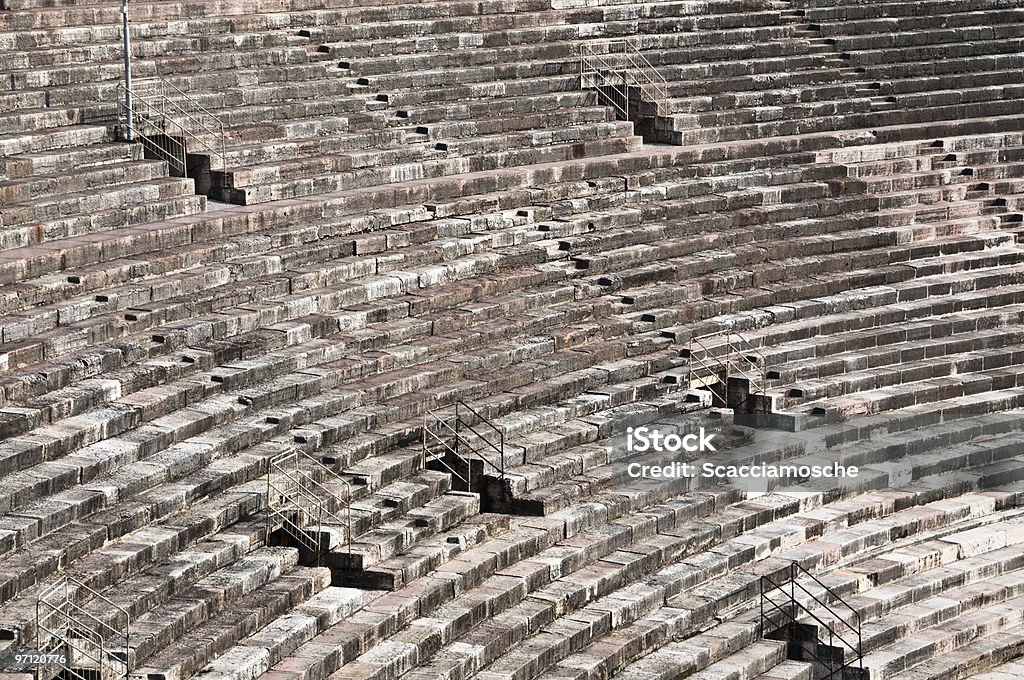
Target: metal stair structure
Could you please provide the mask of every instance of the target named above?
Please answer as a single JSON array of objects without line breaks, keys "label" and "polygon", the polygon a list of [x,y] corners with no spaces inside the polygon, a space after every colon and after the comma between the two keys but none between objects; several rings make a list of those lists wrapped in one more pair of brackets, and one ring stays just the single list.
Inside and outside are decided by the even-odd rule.
[{"label": "metal stair structure", "polygon": [[[812,680],[862,680],[867,678],[863,663],[863,640],[860,614],[834,591],[794,560],[781,583],[769,575],[762,576],[760,582],[760,625],[762,638],[785,642],[787,646],[787,657],[791,660],[810,663],[812,667]],[[827,614],[826,619],[819,616],[814,610],[824,610]],[[809,581],[811,587],[804,585],[800,579]]]},{"label": "metal stair structure", "polygon": [[579,47],[580,57],[580,75],[581,89],[596,90],[600,103],[614,108],[619,118],[630,121],[639,114],[639,103],[653,105],[656,116],[665,116],[670,113],[668,103],[669,94],[667,81],[635,45],[632,41],[624,39],[608,39],[582,42]]},{"label": "metal stair structure", "polygon": [[[35,675],[38,680],[57,678],[64,680],[114,680],[127,677],[131,669],[130,648],[131,624],[129,612],[77,580],[65,575],[41,594],[36,602],[35,630],[36,636],[34,654],[38,654]],[[82,605],[91,600],[103,601],[106,613],[106,620],[99,618]]]},{"label": "metal stair structure", "polygon": [[[733,331],[724,335],[718,334],[691,338],[680,352],[681,356],[687,359],[685,385],[687,389],[712,392],[714,404],[734,409],[746,407],[753,396],[763,395],[767,387],[767,360],[761,352],[740,333]],[[711,348],[710,338],[724,339],[724,343],[715,342],[716,349]]]},{"label": "metal stair structure", "polygon": [[[277,455],[269,461],[267,476],[266,532],[268,544],[278,530],[286,540],[304,552],[305,560],[319,567],[327,553],[342,548],[351,553],[352,533],[351,501],[352,489],[350,484],[314,458],[295,448]],[[346,487],[347,497],[342,498],[326,485],[326,479]]]},{"label": "metal stair structure", "polygon": [[[442,470],[451,474],[455,484],[465,491],[472,491],[475,485],[474,476],[478,477],[488,469],[499,477],[501,489],[505,489],[505,436],[503,431],[464,401],[457,401],[452,414],[443,414],[438,411],[428,411],[424,416],[422,443],[424,466]],[[474,461],[480,461],[479,465],[474,465]]]},{"label": "metal stair structure", "polygon": [[121,123],[123,137],[127,140],[140,143],[148,155],[167,162],[173,176],[196,176],[198,163],[190,163],[189,154],[200,154],[208,158],[209,169],[223,169],[226,165],[226,134],[221,120],[186,92],[167,80],[158,77],[153,80],[141,81],[130,89],[123,83],[117,85],[118,102],[126,100],[126,94],[130,94],[131,110],[122,110]]}]

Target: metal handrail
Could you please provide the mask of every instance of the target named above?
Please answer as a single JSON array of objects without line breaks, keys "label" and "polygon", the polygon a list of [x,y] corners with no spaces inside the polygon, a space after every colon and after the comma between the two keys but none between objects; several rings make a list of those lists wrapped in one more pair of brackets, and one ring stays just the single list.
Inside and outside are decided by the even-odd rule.
[{"label": "metal handrail", "polygon": [[[186,120],[193,123],[207,133],[218,137],[221,144],[220,154],[223,160],[225,141],[224,125],[219,117],[186,92],[173,83],[159,76],[154,76],[160,87],[160,99]],[[187,109],[179,104],[177,99],[181,99],[190,104],[193,109],[197,109],[199,114],[205,115],[212,121],[212,125],[203,122],[195,112]],[[207,145],[212,151],[213,148]]]},{"label": "metal handrail", "polygon": [[[141,111],[133,102],[133,109],[131,115],[126,124],[130,131],[129,136],[132,140],[137,140],[164,160],[175,170],[185,175],[187,168],[185,144],[178,138],[168,133],[168,123],[172,126],[177,126],[176,122],[168,119],[161,113],[151,108]],[[136,95],[134,99],[149,106],[149,101],[144,97]],[[162,144],[154,139],[157,135],[162,136]],[[155,132],[147,132],[148,127],[154,128]],[[124,89],[119,83],[118,88]]]},{"label": "metal handrail", "polygon": [[794,561],[791,566],[794,573],[798,573],[803,575],[810,579],[817,585],[824,590],[838,602],[846,607],[853,614],[856,619],[858,626],[861,624],[861,617],[859,612],[854,608],[843,600],[838,593],[818,579],[817,577],[806,569],[802,567],[799,563]]},{"label": "metal handrail", "polygon": [[[719,333],[712,333],[702,336],[690,338],[689,355],[693,357],[692,345],[695,344],[709,356],[717,359],[721,365],[725,367],[730,374],[737,373],[752,384],[754,392],[763,392],[767,385],[767,361],[758,349],[754,347],[741,335],[737,332],[727,332],[726,337],[726,356],[724,361],[715,357],[714,353],[700,340],[704,339],[718,337]],[[761,360],[760,366],[744,357],[745,362],[752,365],[758,369],[758,375],[752,375],[745,370],[743,366],[734,360],[735,355],[742,355],[744,350],[735,343],[732,338],[734,335],[747,345]]]},{"label": "metal handrail", "polygon": [[[629,120],[629,108],[628,85],[623,77],[623,82],[619,83],[612,81],[603,69],[592,69],[584,72],[584,67],[581,63],[581,85],[584,89],[588,89],[583,78],[590,77],[597,77],[601,79],[601,84],[607,89],[603,89],[599,86],[594,87],[600,98],[604,100],[605,104],[612,106],[623,119]],[[614,69],[608,68],[607,71],[614,72]]]},{"label": "metal handrail", "polygon": [[[809,617],[824,627],[852,651],[857,652],[857,645],[849,642],[835,631],[833,623],[822,619],[809,609],[801,604],[797,603],[791,591],[790,599]],[[798,588],[814,602],[834,616],[834,620],[842,623],[856,633],[855,628],[834,614],[829,604],[819,599],[811,592],[793,579],[789,583],[791,589]],[[784,594],[786,584],[778,584],[768,576],[764,576],[763,579],[774,589]],[[776,604],[767,593],[763,593],[767,601]]]},{"label": "metal handrail", "polygon": [[[299,470],[296,466],[295,476],[314,486],[321,491],[320,496],[299,483],[295,485],[295,492],[317,505],[321,518],[325,515],[339,524],[344,524],[351,543],[351,485],[340,476],[336,476],[346,487],[348,497],[345,502],[346,516],[343,520],[334,512],[324,507],[325,498],[331,498],[340,503],[341,499],[336,496],[328,489],[314,479],[307,472]],[[271,462],[275,467],[291,481],[296,481],[286,470],[277,463]],[[296,455],[302,452],[294,451]]]},{"label": "metal handrail", "polygon": [[[128,611],[79,581],[64,575],[60,580],[41,593],[36,601],[36,648],[41,651],[54,649],[53,642],[64,645],[69,651],[64,664],[59,664],[68,674],[85,678],[73,668],[74,657],[88,659],[96,664],[102,677],[106,668],[123,677],[128,677],[131,670],[130,638],[131,632],[131,617]],[[124,628],[112,625],[92,614],[72,599],[72,590],[77,594],[83,594],[100,601],[116,619],[124,618]],[[123,660],[106,647],[106,642],[112,639],[123,639],[125,652]],[[74,639],[84,640],[94,645],[97,649],[88,649],[72,641]],[[71,624],[87,623],[91,621],[98,630],[91,627]],[[61,599],[56,604],[50,601],[55,593]]]},{"label": "metal handrail", "polygon": [[[502,466],[496,465],[490,460],[480,455],[479,451],[471,446],[470,442],[466,438],[461,436],[457,427],[453,428],[445,419],[437,418],[438,415],[431,413],[438,419],[435,421],[448,430],[460,441],[464,442],[470,447],[471,453],[476,455],[481,460],[504,475],[504,462],[502,458]],[[446,445],[446,447],[460,457],[462,457],[458,450]],[[456,424],[461,423],[476,434],[476,432],[470,427],[460,420],[456,420]],[[503,450],[496,449],[499,453],[503,455]],[[484,438],[485,443],[491,444]],[[436,433],[430,433],[436,437]]]},{"label": "metal handrail", "polygon": [[188,102],[193,108],[197,109],[202,113],[208,116],[216,122],[220,129],[221,134],[223,134],[223,123],[219,117],[186,92],[171,82],[158,76],[158,80],[164,90],[164,96],[169,97],[166,93],[168,89],[172,90],[174,94]]},{"label": "metal handrail", "polygon": [[[688,380],[689,386],[692,390],[692,381],[693,369],[689,367],[689,361],[696,360],[700,365],[699,367],[717,376],[715,367],[696,355],[693,350],[693,344],[696,343],[699,348],[703,350],[708,357],[716,359],[719,367],[725,368],[728,373],[728,366],[713,356],[710,350],[697,338],[691,337],[689,341],[688,354],[688,372],[689,370]],[[706,388],[710,386],[705,382]]]},{"label": "metal handrail", "polygon": [[313,553],[318,553],[320,546],[319,542],[313,540],[305,530],[291,517],[282,510],[271,508],[268,511],[268,517],[276,520],[276,523],[280,523],[282,529],[295,539],[302,546]]},{"label": "metal handrail", "polygon": [[[436,416],[435,424],[439,425],[449,431],[456,440],[456,447],[454,448],[441,438],[437,433],[425,428],[425,436],[428,434],[436,440],[446,449],[467,463],[467,474],[469,478],[465,478],[456,473],[459,478],[466,483],[468,488],[471,483],[471,476],[469,468],[474,457],[483,461],[500,471],[500,469],[491,462],[479,454],[477,450],[469,444],[468,440],[461,436],[457,428],[453,428],[445,419],[437,418],[436,414],[430,414]],[[470,455],[468,459],[458,451],[458,442],[465,442],[470,450]],[[445,462],[444,464],[447,468],[452,469]],[[440,460],[435,457],[431,460]]]},{"label": "metal handrail", "polygon": [[[137,131],[137,121],[157,124],[145,116],[158,117],[161,124],[156,127],[166,134],[166,126],[170,125],[176,128],[183,138],[194,142],[205,149],[211,155],[211,167],[213,157],[219,157],[221,164],[225,169],[227,165],[226,148],[226,136],[223,122],[215,115],[177,87],[165,80],[159,78],[162,90],[155,94],[144,94],[127,88],[123,83],[118,83],[118,98],[122,99],[126,91],[131,93],[132,111],[125,111],[126,125],[130,130]],[[211,121],[203,121],[199,116],[183,107],[180,103],[167,94],[168,89],[172,89],[178,97],[197,107]],[[213,144],[185,123],[214,138]],[[184,153],[181,162],[183,174],[185,167]]]},{"label": "metal handrail", "polygon": [[[319,542],[314,543],[308,536],[303,528],[287,517],[284,510],[293,509],[300,512],[315,512],[316,531],[320,535],[325,524],[337,524],[345,527],[347,549],[351,553],[353,534],[351,507],[353,492],[351,483],[325,466],[321,462],[302,451],[293,448],[279,454],[268,462],[267,479],[267,525],[268,536],[272,529],[274,516],[283,519],[282,525],[286,530],[290,524],[299,535],[289,531],[296,539],[309,544],[319,560],[321,550]],[[333,500],[335,506],[341,504],[342,500],[307,471],[299,468],[299,461],[303,458],[307,459],[325,474],[344,485],[348,496],[344,501],[344,517],[340,517],[335,510],[327,508],[327,503]],[[275,479],[275,472],[287,481],[285,485],[279,484]],[[294,470],[284,467],[294,463]],[[275,503],[275,492],[280,500]]]},{"label": "metal handrail", "polygon": [[[829,646],[834,647],[835,640],[839,640],[843,645],[856,655],[857,666],[863,671],[863,640],[861,627],[862,621],[860,614],[856,609],[846,602],[833,590],[794,560],[789,566],[789,605],[825,628],[829,633]],[[761,592],[760,604],[761,610],[761,633],[764,637],[766,620],[764,607],[766,602],[779,611],[792,623],[798,623],[795,613],[786,611],[769,595],[774,590],[785,596],[787,583],[779,584],[768,575],[763,575],[760,580]],[[797,599],[796,589],[798,589],[831,615],[833,621],[825,621]],[[800,575],[806,576],[835,600],[831,605],[822,600],[797,580]],[[841,623],[856,636],[856,645],[835,631],[835,622]],[[855,624],[846,622],[833,608],[840,604],[852,613]],[[844,660],[839,671],[853,666],[853,662],[848,663]],[[829,664],[830,672],[828,677],[833,677],[836,672],[830,660]],[[812,654],[816,660],[821,661],[816,655]],[[765,589],[765,584],[770,585],[769,589]]]},{"label": "metal handrail", "polygon": [[[481,460],[498,473],[504,490],[506,477],[505,464],[505,433],[472,407],[460,400],[455,405],[454,427],[446,417],[428,409],[424,414],[422,442],[423,456],[426,461],[428,446],[428,439],[441,445],[449,452],[464,462],[468,468],[466,478],[457,472],[441,458],[432,455],[430,460],[439,462],[466,484],[467,490],[471,490],[472,462],[474,458]],[[499,465],[482,454],[474,445],[472,441],[463,435],[460,428],[468,430],[487,446],[497,452],[499,457]],[[476,430],[468,419],[463,417],[462,408],[474,415],[478,421],[497,434],[499,438],[497,444]],[[454,439],[455,447],[451,446],[445,438],[432,429],[431,425],[449,433],[450,438]],[[461,453],[459,444],[464,444],[470,451],[468,458]]]},{"label": "metal handrail", "polygon": [[[746,346],[746,351],[752,351],[760,360],[763,366],[767,364],[767,359],[762,352],[740,333],[737,331],[729,332],[729,341],[731,345],[732,343],[731,337],[734,335]],[[740,347],[736,349],[740,352]]]},{"label": "metal handrail", "polygon": [[[767,360],[760,350],[752,345],[747,339],[738,332],[730,332],[727,336],[727,341],[729,344],[730,354],[742,355],[746,352],[752,351],[760,360],[760,388],[754,391],[763,391],[767,384]],[[734,343],[732,339],[734,335],[746,346],[746,350]],[[751,362],[745,355],[744,358],[747,362],[756,366],[755,362]]]},{"label": "metal handrail", "polygon": [[645,91],[644,93],[654,100],[659,109],[659,115],[663,115],[661,111],[663,100],[669,98],[668,82],[631,40],[620,38],[609,39],[592,41],[585,43],[585,49],[593,56],[602,55],[595,48],[602,45],[607,48],[604,54],[610,55],[614,54],[622,56],[632,74],[640,76],[640,80],[636,83]]},{"label": "metal handrail", "polygon": [[460,401],[456,403],[456,416],[459,417],[459,409],[462,408],[467,410],[475,416],[480,423],[488,427],[498,435],[500,443],[503,447],[505,438],[504,432],[466,402]]},{"label": "metal handrail", "polygon": [[[828,667],[828,675],[818,680],[832,679],[837,672],[841,673],[844,667],[835,668],[832,659],[824,659],[816,653],[808,650],[804,646],[803,651],[807,652],[811,659],[821,664]],[[768,603],[782,614],[783,616],[791,621],[795,621],[793,615],[771,599],[767,599]],[[762,598],[761,610],[762,628],[765,617],[764,608],[764,602],[766,598]]]},{"label": "metal handrail", "polygon": [[[668,115],[667,104],[669,93],[668,82],[631,40],[620,38],[581,42],[580,55],[580,66],[581,80],[587,75],[599,75],[607,81],[607,77],[601,72],[601,68],[622,74],[626,88],[631,84],[640,88],[641,94],[655,104],[657,116]],[[613,55],[620,57],[625,65],[620,67],[613,59],[608,59]],[[628,105],[623,112],[628,114]],[[598,47],[603,47],[605,51],[599,51]],[[628,91],[625,97],[628,101]]]},{"label": "metal handrail", "polygon": [[[307,509],[296,504],[283,509],[269,506],[267,510],[268,522],[273,525],[272,519],[276,518],[280,521],[282,528],[312,552],[316,554],[319,562],[319,555],[320,547],[319,540],[314,541],[297,521],[285,511],[290,510],[296,513],[305,513]],[[316,528],[318,536],[322,528],[323,504],[321,500],[315,498],[311,501],[316,511],[317,524]],[[285,493],[268,483],[269,488],[283,494]]]},{"label": "metal handrail", "polygon": [[[646,81],[641,87],[645,94],[654,100],[659,115],[664,115],[662,108],[665,101],[669,97],[668,82],[635,45],[631,41],[622,40],[615,43],[622,46],[622,53],[628,62],[633,72],[642,76]],[[653,93],[646,91],[653,89]]]},{"label": "metal handrail", "polygon": [[[467,485],[467,490],[469,490],[471,485],[471,476],[465,477],[446,462],[443,457],[432,457],[431,460],[439,463],[452,474],[462,481]],[[462,458],[458,451],[452,447],[435,433],[424,427],[424,439],[429,435],[435,439],[443,447],[460,458]]]}]

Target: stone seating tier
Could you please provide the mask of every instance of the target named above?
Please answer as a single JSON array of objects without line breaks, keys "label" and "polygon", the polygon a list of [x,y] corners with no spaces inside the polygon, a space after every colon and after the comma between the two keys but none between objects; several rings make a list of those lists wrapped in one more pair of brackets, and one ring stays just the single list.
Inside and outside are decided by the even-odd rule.
[{"label": "stone seating tier", "polygon": [[[126,651],[138,680],[287,680],[437,678],[811,678],[811,668],[759,634],[756,606],[760,576],[781,577],[796,559],[865,616],[870,677],[937,678],[950,663],[959,675],[994,670],[1019,655],[1022,440],[1020,371],[1022,150],[1017,72],[1020,8],[1007,0],[927,1],[919,11],[887,2],[625,2],[618,0],[381,3],[370,0],[237,0],[207,4],[133,3],[140,89],[168,76],[225,122],[227,158],[213,160],[210,181],[169,177],[166,164],[114,143],[112,98],[120,73],[118,2],[7,0],[0,4],[0,108],[0,647],[32,641],[37,594],[66,573],[128,608],[137,626]],[[856,483],[768,484],[764,495],[687,479],[631,486],[611,438],[638,424],[715,430],[736,460],[818,464],[836,459],[863,469]],[[576,39],[629,35],[672,81],[670,124],[636,123],[645,135],[669,131],[689,147],[647,145],[578,84]],[[352,504],[353,528],[330,522],[316,538],[336,551],[318,557],[265,530],[268,461],[295,447],[324,462],[340,479],[307,462],[304,469]],[[747,428],[743,414],[704,409],[707,379],[683,350],[694,336],[720,353],[724,334],[739,331],[765,356],[774,432]],[[469,401],[507,435],[503,478],[478,462],[473,493],[420,451],[424,413],[461,400]],[[267,205],[206,207],[205,184],[213,197]],[[100,618],[112,616],[96,599],[85,606]]]},{"label": "stone seating tier", "polygon": [[[560,677],[571,668],[579,672],[582,655],[589,653],[588,666],[599,662],[610,671],[663,644],[673,635],[689,637],[693,644],[701,644],[686,632],[709,606],[729,607],[730,597],[744,598],[744,593],[756,588],[759,570],[733,572],[732,564],[740,564],[742,552],[762,550],[754,545],[764,539],[763,550],[774,552],[780,544],[784,556],[786,540],[778,531],[766,530],[763,538],[751,536],[732,539],[739,553],[722,547],[714,548],[704,542],[726,541],[735,529],[714,531],[716,516],[686,525],[693,530],[665,530],[663,521],[657,521],[657,535],[637,544],[638,525],[633,524],[633,542],[627,550],[602,559],[592,569],[584,568],[532,594],[496,617],[493,607],[508,607],[490,595],[490,623],[479,624],[488,610],[481,610],[480,617],[464,618],[475,608],[465,606],[477,600],[476,589],[461,597],[468,601],[458,607],[459,598],[452,603],[451,613],[458,613],[466,625],[480,625],[476,632],[461,635],[459,627],[449,633],[449,622],[441,633],[442,647],[439,653],[426,635],[431,631],[437,636],[437,613],[419,623],[415,621],[400,634],[342,668],[336,677],[346,677],[351,673],[396,673],[413,677],[435,677],[440,673],[474,673],[486,677],[515,673],[528,677]],[[813,543],[828,545],[837,557],[841,550],[854,562],[859,552],[906,524],[882,520],[880,531],[865,527],[840,538],[844,527],[824,524],[824,534]],[[683,550],[676,560],[694,550],[711,550],[711,561],[695,555],[644,580],[645,562],[658,569],[655,559],[645,546],[659,545],[658,553]],[[593,550],[595,538],[603,534],[582,533],[579,549]],[[767,518],[787,523],[781,506],[767,512]],[[780,526],[781,531],[810,531],[810,526],[793,523]],[[656,621],[679,627],[653,634],[650,625]],[[711,578],[707,593],[718,593],[700,604],[701,584]],[[956,512],[950,504],[947,509],[968,518],[972,512],[968,504],[961,504]],[[543,676],[546,667],[564,658],[556,675]],[[531,572],[536,575],[542,561],[531,557]],[[909,510],[912,524],[917,527],[921,521]],[[447,621],[448,605],[437,612]],[[585,626],[570,625],[574,622],[593,621]],[[679,593],[698,586],[695,594]],[[403,661],[392,660],[397,653],[405,657]],[[601,640],[589,651],[590,640]],[[841,532],[832,540],[828,535],[837,530]],[[771,569],[772,558],[761,564]],[[748,501],[745,506],[741,514],[753,507]],[[592,617],[603,611],[603,621]],[[808,516],[825,517],[812,510]],[[807,551],[801,559],[807,560],[812,553]],[[787,564],[779,559],[777,569]],[[541,605],[550,613],[541,614]],[[839,545],[849,545],[849,553]],[[517,622],[524,622],[509,630]]]}]

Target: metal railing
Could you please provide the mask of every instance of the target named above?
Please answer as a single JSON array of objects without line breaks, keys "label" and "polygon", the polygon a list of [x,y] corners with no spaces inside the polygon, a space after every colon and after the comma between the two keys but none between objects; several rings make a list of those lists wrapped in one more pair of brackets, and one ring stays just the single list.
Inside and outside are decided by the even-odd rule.
[{"label": "metal railing", "polygon": [[[863,678],[863,642],[860,614],[834,591],[796,562],[792,562],[788,571],[788,580],[780,584],[767,575],[761,577],[760,619],[761,637],[767,637],[768,629],[782,634],[786,642],[800,645],[803,652],[822,667],[826,674],[817,680],[841,680],[846,669],[859,669]],[[787,629],[791,626],[799,623],[802,617],[809,619],[817,624],[814,651],[809,650],[802,644],[810,640],[801,640]],[[818,646],[825,642],[818,633],[823,629],[828,631],[828,646],[841,652],[843,660],[837,660],[830,652],[825,659],[819,653]],[[802,577],[809,579],[835,601],[831,604],[826,603],[797,580]],[[826,611],[831,620],[826,622],[801,601],[804,597]],[[778,625],[772,619],[772,615],[777,613],[782,618]],[[781,602],[770,595],[774,592],[786,599]],[[844,620],[839,609],[849,613],[849,621]],[[853,658],[847,661],[847,649]],[[839,623],[842,635],[835,628]]]},{"label": "metal railing", "polygon": [[630,93],[636,91],[641,99],[653,103],[658,116],[669,115],[668,103],[669,93],[667,81],[636,46],[632,41],[625,39],[606,39],[580,43],[580,73],[582,89],[596,89],[607,105],[613,106],[623,118],[629,119]]},{"label": "metal railing", "polygon": [[[313,555],[318,567],[323,554],[331,549],[330,543],[325,549],[323,542],[325,527],[339,527],[344,529],[347,549],[350,553],[353,536],[351,513],[352,485],[311,456],[294,448],[277,455],[269,461],[267,476],[267,539],[277,526]],[[346,486],[347,498],[343,500],[319,481],[311,470],[303,468],[302,463],[320,475]],[[339,515],[339,509],[343,509],[343,515]]]},{"label": "metal railing", "polygon": [[[209,155],[212,169],[216,158],[220,169],[226,168],[226,135],[223,122],[212,112],[187,93],[168,81],[159,78],[129,91],[123,82],[118,84],[118,100],[131,101],[131,110],[124,109],[122,119],[126,139],[139,141],[183,175],[187,174],[187,152],[190,146],[192,151]],[[148,87],[146,92],[141,91],[144,85],[156,87]],[[130,98],[126,98],[126,93],[130,93]]]},{"label": "metal railing", "polygon": [[[455,416],[444,416],[435,411],[427,411],[424,415],[422,446],[425,467],[427,462],[436,462],[466,485],[466,491],[472,491],[472,460],[478,459],[498,473],[502,489],[506,489],[505,478],[505,433],[481,414],[463,401],[455,403]],[[465,476],[445,460],[446,454],[451,454],[465,465]],[[497,464],[484,454],[490,451],[498,454]],[[466,437],[465,432],[473,433],[475,440]]]},{"label": "metal railing", "polygon": [[[751,382],[752,392],[763,392],[767,384],[767,361],[763,354],[748,340],[738,332],[727,333],[727,340],[729,352],[729,359],[734,370]],[[749,357],[752,352],[754,358]]]},{"label": "metal railing", "polygon": [[[697,338],[691,338],[688,344],[687,369],[688,367],[687,387],[693,390],[695,381],[694,361],[697,365],[696,368],[701,369],[715,377],[710,383],[707,378],[696,378],[700,386],[712,388],[723,370],[728,376],[728,367],[726,363],[716,358],[710,350]],[[699,349],[703,351],[705,356],[714,360],[714,365],[695,353],[694,344]]]},{"label": "metal railing", "polygon": [[[715,360],[719,368],[724,368],[727,376],[738,375],[748,380],[751,393],[762,393],[767,386],[767,361],[763,354],[738,332],[733,331],[726,334],[725,340],[726,354],[724,358],[716,356],[701,340],[720,337],[720,334],[711,334],[706,336],[690,338],[687,351],[690,362],[690,382],[692,382],[693,370],[692,362],[696,361],[699,368],[718,374],[703,357],[698,356],[695,348],[703,352],[705,357]],[[752,352],[754,359],[749,357]]]},{"label": "metal railing", "polygon": [[[129,613],[102,595],[70,577],[65,576],[40,595],[36,602],[36,650],[42,654],[62,659],[57,665],[62,669],[64,677],[76,680],[93,680],[97,677],[108,680],[118,677],[127,678],[130,671],[130,650],[129,643],[131,624]],[[107,620],[99,619],[82,605],[83,600],[99,600],[104,604]],[[43,668],[38,668],[36,677],[42,680]]]}]

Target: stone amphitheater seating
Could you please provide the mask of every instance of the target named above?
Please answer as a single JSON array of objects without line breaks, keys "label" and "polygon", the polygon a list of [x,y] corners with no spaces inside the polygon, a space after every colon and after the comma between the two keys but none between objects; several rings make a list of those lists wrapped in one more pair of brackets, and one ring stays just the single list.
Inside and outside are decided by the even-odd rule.
[{"label": "stone amphitheater seating", "polygon": [[[999,1],[956,3],[821,2],[799,0],[776,10],[777,20],[751,31],[754,21],[724,30],[674,36],[642,36],[645,53],[669,81],[672,116],[656,119],[653,124],[678,145],[742,141],[782,135],[804,137],[812,145],[818,132],[896,126],[890,134],[879,134],[878,142],[932,136],[937,122],[978,117],[993,129],[1019,130],[1020,102],[1019,80],[1022,9],[1016,3]],[[688,49],[676,49],[682,40]]]},{"label": "stone amphitheater seating", "polygon": [[[109,1],[0,0],[0,103],[0,656],[36,643],[38,598],[63,576],[74,580],[87,615],[115,626],[114,604],[132,617],[130,637],[106,642],[134,680],[576,679],[814,680],[822,668],[766,632],[759,604],[765,577],[779,583],[799,564],[804,632],[862,622],[863,680],[1018,677],[1024,640],[1024,275],[1019,3],[1010,0],[904,3],[847,0],[410,2],[363,0],[252,0],[132,3],[140,93],[164,77],[224,122],[228,145],[205,177],[172,177],[170,165],[116,139],[120,4]],[[717,435],[716,463],[856,464],[858,478],[721,484],[703,479],[630,480],[621,438],[637,425]],[[670,81],[672,116],[635,122],[650,144],[579,85],[577,39],[629,36]],[[295,450],[301,471],[345,505],[306,533],[323,551],[297,542],[269,506],[274,464]],[[463,401],[504,435],[505,445],[454,470],[423,452],[425,417]],[[737,360],[764,382],[739,381],[761,410],[721,407],[717,368]],[[26,680],[27,667],[0,668],[1,680]],[[849,662],[850,648],[816,649]]]}]

